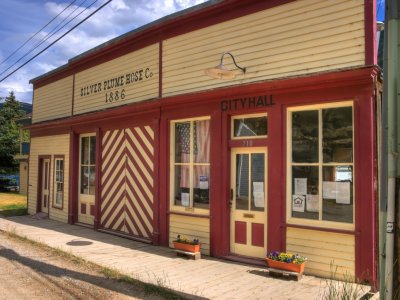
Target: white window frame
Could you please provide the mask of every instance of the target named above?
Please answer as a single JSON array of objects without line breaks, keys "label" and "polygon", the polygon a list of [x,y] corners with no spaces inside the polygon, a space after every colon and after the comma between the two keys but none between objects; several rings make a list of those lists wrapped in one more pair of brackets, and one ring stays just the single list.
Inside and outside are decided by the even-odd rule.
[{"label": "white window frame", "polygon": [[[57,208],[61,208],[63,207],[64,197],[64,191],[65,183],[64,179],[65,173],[65,159],[62,157],[55,157],[54,160],[54,197],[53,206]],[[61,201],[60,203],[57,201],[58,197],[58,183],[62,184],[61,197]],[[62,177],[62,181],[57,181],[57,172],[61,172]],[[59,160],[63,162],[63,166],[62,170],[58,170],[58,164]]]},{"label": "white window frame", "polygon": [[[355,143],[354,136],[354,106],[353,101],[342,101],[344,102],[339,102],[323,104],[302,106],[298,107],[291,107],[287,108],[287,176],[286,193],[287,197],[286,206],[286,220],[288,224],[292,224],[318,227],[334,229],[351,230],[355,230],[355,215],[356,199],[355,182],[354,153],[355,153],[354,148]],[[341,165],[352,166],[353,172],[353,223],[348,223],[322,220],[322,213],[323,203],[322,192],[323,178],[322,170],[324,166],[339,166]],[[353,150],[353,158],[351,163],[335,163],[337,162],[327,163],[323,163],[323,149],[322,140],[323,134],[322,111],[323,109],[336,108],[340,108],[342,107],[351,107],[353,114],[352,120]],[[319,219],[317,220],[298,218],[292,217],[292,166],[317,166],[319,170],[319,193],[318,197],[319,205]],[[318,145],[319,161],[316,163],[292,163],[292,113],[298,111],[307,111],[309,110],[318,110],[319,117],[318,138],[319,143]]]},{"label": "white window frame", "polygon": [[[170,185],[170,205],[171,211],[200,214],[205,215],[209,215],[209,208],[207,209],[196,207],[194,207],[193,186],[193,178],[194,166],[209,166],[211,169],[211,156],[209,163],[194,163],[194,159],[192,151],[194,142],[193,140],[194,134],[194,127],[193,125],[195,121],[201,121],[208,120],[211,122],[210,116],[201,116],[203,117],[186,118],[188,119],[171,120],[170,123]],[[191,123],[190,128],[190,159],[189,163],[175,163],[175,124],[189,122]],[[189,166],[189,178],[190,202],[189,207],[185,207],[180,205],[176,205],[174,200],[175,196],[174,184],[175,176],[175,166],[185,165]],[[209,179],[209,191],[210,189],[210,177]],[[211,132],[210,134],[210,140],[211,138]]]},{"label": "white window frame", "polygon": [[[96,169],[96,162],[93,164],[84,164],[82,165],[82,139],[86,137],[95,137],[97,138],[95,133],[89,133],[87,134],[83,134],[79,135],[79,177],[78,192],[81,198],[81,199],[88,198],[88,200],[93,198],[93,200],[95,196],[93,193],[93,195],[89,193],[81,193],[81,171],[82,167],[89,167],[89,169],[94,166]],[[90,141],[89,143],[89,156],[90,154]],[[95,156],[96,158],[96,154],[95,152]],[[96,190],[96,185],[95,188]]]}]

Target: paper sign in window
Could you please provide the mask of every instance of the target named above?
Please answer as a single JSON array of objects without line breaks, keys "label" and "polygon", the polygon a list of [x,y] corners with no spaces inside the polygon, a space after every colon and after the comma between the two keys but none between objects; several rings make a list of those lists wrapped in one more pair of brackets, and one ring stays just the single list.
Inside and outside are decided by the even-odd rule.
[{"label": "paper sign in window", "polygon": [[336,182],[336,203],[341,204],[350,204],[350,182]]},{"label": "paper sign in window", "polygon": [[181,200],[182,206],[189,207],[190,205],[190,194],[188,193],[182,193],[181,196]]},{"label": "paper sign in window", "polygon": [[306,195],[306,210],[309,212],[318,212],[319,210],[318,195],[313,195],[310,194]]},{"label": "paper sign in window", "polygon": [[324,181],[323,184],[323,198],[326,199],[336,199],[336,182],[326,181]]},{"label": "paper sign in window", "polygon": [[260,192],[264,193],[264,183],[262,182],[253,182],[253,193]]},{"label": "paper sign in window", "polygon": [[307,178],[294,178],[294,194],[301,195],[306,195],[307,193]]},{"label": "paper sign in window", "polygon": [[304,212],[305,210],[305,204],[306,196],[302,195],[292,195],[292,210],[296,212]]},{"label": "paper sign in window", "polygon": [[253,192],[254,202],[255,207],[262,208],[264,207],[264,192]]},{"label": "paper sign in window", "polygon": [[208,176],[206,175],[200,175],[199,178],[199,188],[202,189],[208,189],[209,187]]}]

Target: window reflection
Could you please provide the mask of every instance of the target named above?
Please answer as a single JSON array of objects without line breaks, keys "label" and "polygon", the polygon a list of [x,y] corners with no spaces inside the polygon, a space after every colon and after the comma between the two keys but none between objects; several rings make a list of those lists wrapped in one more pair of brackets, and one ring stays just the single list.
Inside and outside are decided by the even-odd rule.
[{"label": "window reflection", "polygon": [[318,113],[317,109],[312,111],[301,111],[292,113],[292,162],[318,162],[319,158],[318,151]]},{"label": "window reflection", "polygon": [[267,117],[265,116],[260,116],[262,117],[242,118],[234,118],[233,122],[234,130],[234,137],[243,137],[262,136],[266,136],[268,132],[267,123]]}]

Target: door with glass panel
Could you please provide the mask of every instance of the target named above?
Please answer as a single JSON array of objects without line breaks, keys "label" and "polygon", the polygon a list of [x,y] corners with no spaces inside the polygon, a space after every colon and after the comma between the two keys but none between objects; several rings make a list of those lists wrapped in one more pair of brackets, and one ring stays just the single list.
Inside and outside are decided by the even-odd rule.
[{"label": "door with glass panel", "polygon": [[45,158],[47,159],[42,159],[42,163],[41,168],[42,168],[41,173],[42,171],[41,192],[41,211],[47,213],[49,212],[50,186],[50,159]]},{"label": "door with glass panel", "polygon": [[231,200],[230,247],[231,253],[245,256],[262,258],[265,257],[267,244],[267,216],[266,212],[267,196],[267,148],[234,148],[231,153]]}]

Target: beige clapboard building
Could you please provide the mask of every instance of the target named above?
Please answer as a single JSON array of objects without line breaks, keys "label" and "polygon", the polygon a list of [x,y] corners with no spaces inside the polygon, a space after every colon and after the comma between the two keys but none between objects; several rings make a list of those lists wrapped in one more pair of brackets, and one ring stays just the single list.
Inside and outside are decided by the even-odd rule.
[{"label": "beige clapboard building", "polygon": [[[29,214],[44,212],[51,219],[88,226],[95,229],[162,246],[171,246],[177,235],[200,240],[202,254],[251,263],[260,263],[267,253],[275,250],[301,254],[308,257],[305,273],[330,277],[332,264],[338,267],[338,277],[345,273],[377,285],[377,239],[376,145],[381,89],[376,63],[375,20],[375,3],[369,0],[340,0],[336,1],[306,0],[249,1],[227,0],[208,2],[169,16],[132,31],[69,60],[67,64],[32,80],[34,92],[29,163]],[[221,63],[227,70],[215,69],[204,71]]]}]

